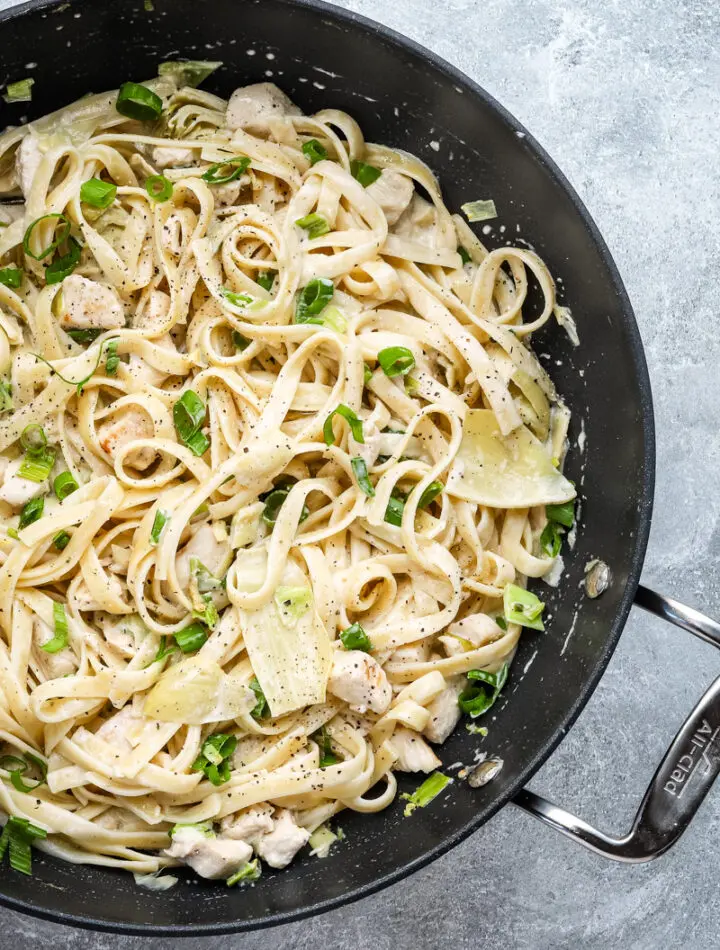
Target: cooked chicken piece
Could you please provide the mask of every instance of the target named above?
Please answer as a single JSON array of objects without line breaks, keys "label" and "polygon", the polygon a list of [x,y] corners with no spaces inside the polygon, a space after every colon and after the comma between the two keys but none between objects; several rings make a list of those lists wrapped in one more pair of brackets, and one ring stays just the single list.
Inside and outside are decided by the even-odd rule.
[{"label": "cooked chicken piece", "polygon": [[393,734],[389,744],[399,756],[393,767],[398,770],[409,772],[430,772],[439,767],[442,763],[423,738],[415,732],[406,728],[397,728]]},{"label": "cooked chicken piece", "polygon": [[475,647],[480,647],[497,639],[502,636],[503,632],[492,618],[485,614],[479,613],[467,617],[450,625],[447,631],[450,635],[468,640]]},{"label": "cooked chicken piece", "polygon": [[252,856],[252,847],[241,840],[213,836],[208,838],[201,830],[191,826],[178,828],[174,833],[171,847],[162,852],[167,856],[179,859],[189,866],[200,876],[211,879],[227,878],[249,860]]},{"label": "cooked chicken piece", "polygon": [[231,130],[242,129],[255,135],[268,134],[268,119],[281,118],[291,115],[301,115],[300,109],[273,83],[260,83],[239,88],[234,91],[229,101],[226,116],[227,125]]},{"label": "cooked chicken piece", "polygon": [[295,855],[309,840],[310,834],[306,829],[297,826],[291,812],[287,810],[280,810],[275,820],[273,832],[262,837],[258,846],[258,854],[270,866],[274,868],[284,868],[290,863]]},{"label": "cooked chicken piece", "polygon": [[411,178],[389,169],[384,169],[377,180],[366,189],[368,195],[372,197],[380,206],[385,214],[389,226],[394,225],[411,202],[414,192],[414,184]]},{"label": "cooked chicken piece", "polygon": [[62,286],[63,313],[60,318],[60,324],[63,328],[78,329],[97,329],[104,330],[125,327],[125,317],[122,304],[113,290],[95,281],[74,274],[64,279]]},{"label": "cooked chicken piece", "polygon": [[327,685],[328,690],[337,697],[349,703],[352,709],[362,714],[369,710],[378,714],[386,711],[392,699],[392,690],[384,671],[378,662],[370,655],[362,651],[338,649],[334,654],[332,667]]},{"label": "cooked chicken piece", "polygon": [[[140,409],[129,407],[113,415],[112,421],[102,424],[98,431],[98,440],[102,449],[114,458],[120,448],[137,439],[150,438],[154,435],[154,427],[149,417]],[[157,455],[150,447],[144,447],[130,454],[127,463],[142,471],[151,465]]]},{"label": "cooked chicken piece", "polygon": [[171,167],[181,167],[191,165],[193,161],[193,150],[189,148],[168,146],[160,146],[153,149],[153,160],[158,169],[163,169]]},{"label": "cooked chicken piece", "polygon": [[461,711],[458,705],[458,697],[466,683],[465,677],[455,677],[449,681],[446,687],[427,707],[430,718],[423,732],[426,738],[432,743],[443,743],[453,731],[461,716]]},{"label": "cooked chicken piece", "polygon": [[179,584],[182,590],[187,588],[190,578],[191,564],[191,558],[196,558],[214,578],[223,578],[232,560],[232,549],[229,540],[222,527],[204,523],[199,528],[178,555],[176,559],[176,571]]},{"label": "cooked chicken piece", "polygon": [[77,662],[74,652],[68,647],[54,653],[50,653],[42,649],[43,645],[51,641],[54,637],[54,631],[36,615],[33,620],[33,637],[34,655],[47,680],[59,678],[75,672],[77,668]]},{"label": "cooked chicken piece", "polygon": [[130,658],[135,655],[139,643],[147,632],[145,626],[138,614],[123,615],[119,617],[105,612],[102,616],[100,623],[105,640],[123,655]]},{"label": "cooked chicken piece", "polygon": [[0,489],[0,499],[14,506],[22,506],[32,499],[45,494],[49,489],[49,484],[47,480],[39,483],[30,480],[19,475],[18,472],[25,458],[21,457],[8,463],[3,474]]},{"label": "cooked chicken piece", "polygon": [[30,132],[22,140],[16,152],[16,170],[24,197],[28,199],[34,177],[42,160],[43,156],[37,137]]},{"label": "cooked chicken piece", "polygon": [[224,837],[244,841],[256,849],[262,837],[272,832],[274,827],[272,816],[273,809],[267,805],[258,805],[238,813],[226,816],[221,823],[221,832]]}]

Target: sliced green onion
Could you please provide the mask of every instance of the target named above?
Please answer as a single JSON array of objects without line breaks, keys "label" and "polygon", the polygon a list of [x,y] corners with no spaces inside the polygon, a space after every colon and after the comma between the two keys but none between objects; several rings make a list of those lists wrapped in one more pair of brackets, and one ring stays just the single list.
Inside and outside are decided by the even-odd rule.
[{"label": "sliced green onion", "polygon": [[396,346],[383,349],[378,354],[378,360],[382,369],[386,376],[390,378],[407,375],[415,366],[415,359],[412,353],[408,348],[401,346]]},{"label": "sliced green onion", "polygon": [[546,515],[549,521],[571,528],[574,524],[575,514],[574,515],[575,500],[573,499],[562,504],[546,505]]},{"label": "sliced green onion", "polygon": [[311,166],[322,160],[327,159],[328,155],[326,148],[316,139],[311,139],[302,144],[302,153],[309,159]]},{"label": "sliced green onion", "polygon": [[339,334],[345,333],[347,329],[347,319],[341,310],[337,307],[331,304],[324,309],[318,318],[318,322]]},{"label": "sliced green onion", "polygon": [[372,369],[365,363],[363,365],[363,383],[366,387],[372,377],[373,373]]},{"label": "sliced green onion", "polygon": [[405,378],[405,391],[408,396],[414,397],[420,393],[420,386],[418,380],[414,377],[408,375]]},{"label": "sliced green onion", "polygon": [[69,636],[69,630],[65,608],[63,604],[53,601],[54,636],[51,640],[40,647],[46,652],[54,654],[67,647]]},{"label": "sliced green onion", "polygon": [[64,550],[70,542],[71,537],[68,532],[63,530],[54,536],[53,541],[54,547],[58,550]]},{"label": "sliced green onion", "polygon": [[268,292],[270,292],[273,286],[277,272],[273,270],[270,270],[258,273],[255,279],[256,283]]},{"label": "sliced green onion", "polygon": [[331,738],[324,726],[311,735],[311,738],[318,744],[320,752],[319,763],[319,768],[324,768],[336,764],[342,760],[333,752]]},{"label": "sliced green onion", "polygon": [[333,418],[338,415],[345,419],[348,423],[350,427],[352,435],[356,442],[364,445],[363,422],[358,417],[353,410],[346,405],[341,404],[328,415],[325,421],[323,428],[323,434],[326,445],[331,446],[335,444],[335,437],[333,429]]},{"label": "sliced green onion", "polygon": [[115,376],[120,362],[120,358],[117,352],[119,340],[113,339],[108,341],[105,348],[106,356],[106,362],[105,371],[107,376]]},{"label": "sliced green onion", "polygon": [[458,695],[458,705],[463,713],[469,714],[472,718],[476,718],[486,713],[493,705],[507,680],[509,668],[509,664],[504,663],[497,673],[490,673],[483,670],[472,670],[468,672],[468,679],[472,682]]},{"label": "sliced green onion", "polygon": [[[71,223],[67,217],[63,214],[57,213],[51,213],[42,216],[31,223],[25,232],[23,240],[23,247],[25,254],[35,260],[40,261],[52,254],[69,236],[71,227]],[[36,255],[30,248],[30,239],[35,228],[41,223],[48,220],[55,220],[59,226],[59,231],[56,229],[54,240],[45,248]]]},{"label": "sliced green onion", "polygon": [[284,626],[289,627],[295,626],[300,617],[305,614],[312,604],[312,593],[309,587],[300,587],[280,586],[275,590],[274,600]]},{"label": "sliced green onion", "polygon": [[406,496],[396,488],[392,492],[387,505],[384,517],[386,522],[395,526],[400,527],[402,523],[402,519],[406,500]]},{"label": "sliced green onion", "polygon": [[96,178],[92,178],[82,183],[80,190],[80,200],[84,203],[100,209],[105,209],[111,205],[115,199],[117,194],[117,187],[114,183],[108,182]]},{"label": "sliced green onion", "polygon": [[23,272],[19,268],[12,266],[4,268],[0,268],[0,285],[15,289],[21,287]]},{"label": "sliced green onion", "polygon": [[223,65],[223,61],[170,61],[159,64],[158,75],[171,77],[179,87],[188,86],[195,88]]},{"label": "sliced green onion", "polygon": [[507,622],[502,614],[495,617],[495,622],[500,629],[507,632]]},{"label": "sliced green onion", "polygon": [[85,329],[69,329],[65,331],[74,341],[80,344],[89,344],[95,341],[103,331],[99,329],[94,329],[89,328]]},{"label": "sliced green onion", "polygon": [[42,516],[44,508],[44,498],[42,496],[30,500],[25,504],[21,510],[18,527],[18,530],[22,530],[39,519]]},{"label": "sliced green onion", "polygon": [[205,605],[202,610],[193,609],[192,616],[203,623],[207,628],[214,629],[219,620],[219,614],[212,598],[208,594],[202,598]]},{"label": "sliced green onion", "polygon": [[128,118],[141,121],[154,121],[161,115],[163,108],[162,99],[152,90],[146,86],[132,82],[125,82],[120,87],[116,101],[116,110],[122,115]]},{"label": "sliced green onion", "polygon": [[167,201],[173,194],[173,183],[163,175],[159,174],[155,174],[148,177],[145,182],[145,188],[147,193],[153,201],[160,203]]},{"label": "sliced green onion", "polygon": [[250,715],[254,718],[258,720],[266,718],[270,715],[270,712],[266,697],[256,677],[253,677],[248,684],[250,689],[254,692],[257,699],[255,707],[251,710]]},{"label": "sliced green onion", "polygon": [[497,213],[494,201],[490,200],[480,200],[469,202],[461,205],[461,209],[465,214],[468,221],[472,223],[497,218]]},{"label": "sliced green onion", "polygon": [[68,385],[75,386],[78,396],[82,395],[84,385],[91,379],[99,366],[103,351],[102,345],[98,350],[96,362],[92,370],[82,379],[77,381],[71,380],[62,375],[50,362],[40,355],[36,353],[32,354],[36,359],[42,362],[50,368],[53,374],[57,376]]},{"label": "sliced green onion", "polygon": [[[24,756],[6,755],[0,757],[0,768],[9,772],[11,781],[16,790],[25,793],[32,791],[46,782],[48,768],[47,763],[41,758],[27,751]],[[23,780],[22,775],[34,766],[40,774],[40,779],[30,779],[34,784],[28,784]]]},{"label": "sliced green onion", "polygon": [[45,274],[45,280],[47,285],[52,285],[61,282],[73,272],[80,260],[82,251],[82,246],[76,239],[71,236],[68,240],[68,250],[66,254],[58,256],[46,267]]},{"label": "sliced green onion", "polygon": [[561,550],[563,530],[554,522],[548,521],[540,536],[540,544],[543,551],[549,556],[555,558]]},{"label": "sliced green onion", "polygon": [[0,379],[0,412],[8,411],[13,409],[12,389],[9,381]]},{"label": "sliced green onion", "polygon": [[31,844],[34,839],[43,839],[47,837],[47,831],[33,824],[27,819],[14,816],[9,816],[0,836],[0,861],[4,856],[9,847],[9,862],[12,869],[27,875],[31,875]]},{"label": "sliced green onion", "polygon": [[423,509],[429,506],[444,490],[444,484],[438,481],[432,481],[423,492],[418,503],[418,508]]},{"label": "sliced green onion", "polygon": [[186,390],[173,406],[173,417],[176,430],[181,441],[198,457],[203,455],[209,447],[209,441],[201,431],[201,427],[206,417],[206,406],[193,390]]},{"label": "sliced green onion", "polygon": [[381,170],[375,167],[360,161],[354,160],[351,164],[350,168],[352,176],[364,187],[366,188],[378,179],[381,174]]},{"label": "sliced green onion", "polygon": [[57,498],[62,501],[79,488],[78,484],[73,475],[69,471],[65,471],[58,474],[54,480],[53,485],[53,489]]},{"label": "sliced green onion", "polygon": [[[213,185],[225,184],[233,181],[240,177],[250,166],[250,158],[246,156],[235,156],[211,166],[205,171],[201,177],[207,183]],[[229,169],[223,173],[222,169]]]},{"label": "sliced green onion", "polygon": [[227,879],[226,884],[229,888],[239,883],[251,883],[258,880],[261,876],[262,870],[259,859],[255,858],[244,865]]},{"label": "sliced green onion", "polygon": [[177,643],[164,635],[160,637],[158,651],[152,663],[164,660],[168,656],[172,654],[178,647]]},{"label": "sliced green onion", "polygon": [[471,263],[472,259],[466,248],[461,245],[457,246],[457,252],[461,258],[463,265]]},{"label": "sliced green onion", "polygon": [[295,316],[295,323],[299,324],[306,323],[322,323],[322,321],[314,319],[330,302],[334,294],[334,286],[332,281],[326,278],[314,278],[301,291],[297,302]]},{"label": "sliced green onion", "polygon": [[541,616],[545,606],[536,595],[531,592],[512,584],[507,584],[504,591],[504,616],[508,623],[514,623],[534,629],[543,631],[544,627]]},{"label": "sliced green onion", "polygon": [[170,519],[170,515],[165,511],[158,509],[155,514],[150,537],[151,543],[158,544],[163,530],[167,523]]},{"label": "sliced green onion", "polygon": [[46,447],[39,452],[28,452],[17,472],[18,476],[38,484],[44,482],[49,476],[55,462],[56,453],[54,448],[50,447]]},{"label": "sliced green onion", "polygon": [[222,286],[220,290],[222,296],[226,299],[233,305],[239,307],[244,307],[254,302],[254,298],[249,294],[234,292]]},{"label": "sliced green onion", "polygon": [[216,836],[211,821],[202,821],[194,823],[190,822],[176,823],[170,830],[168,834],[171,839],[184,828],[190,828],[200,833],[207,838],[213,838]]},{"label": "sliced green onion", "polygon": [[404,810],[404,816],[408,817],[419,807],[425,807],[433,801],[446,787],[452,780],[447,776],[440,772],[436,772],[429,776],[412,794],[404,793],[399,797],[409,801]]},{"label": "sliced green onion", "polygon": [[226,783],[230,778],[230,764],[229,760],[236,750],[238,741],[235,736],[220,733],[209,737],[203,742],[200,754],[191,767],[191,771],[203,771],[211,783],[216,786]]},{"label": "sliced green onion", "polygon": [[232,339],[236,349],[242,352],[250,345],[252,341],[244,336],[238,330],[232,330]]},{"label": "sliced green onion", "polygon": [[[292,486],[291,484],[278,486],[271,491],[259,497],[266,503],[262,514],[262,519],[269,525],[274,525],[277,519],[279,512],[287,497]],[[303,505],[299,522],[302,523],[309,515],[309,510],[306,505]]]},{"label": "sliced green onion", "polygon": [[43,452],[47,446],[47,437],[41,425],[37,423],[31,423],[22,430],[20,437],[20,443],[25,452],[39,454]]},{"label": "sliced green onion", "polygon": [[327,220],[321,215],[317,213],[313,213],[296,220],[295,224],[302,229],[307,231],[309,238],[314,239],[330,232],[330,226]]},{"label": "sliced green onion", "polygon": [[213,575],[197,557],[190,556],[190,572],[194,579],[199,593],[206,593],[214,590],[223,588],[225,585],[224,578],[220,578]]},{"label": "sliced green onion", "polygon": [[32,87],[35,81],[34,78],[26,78],[6,85],[6,91],[3,95],[4,101],[9,104],[16,102],[27,102],[32,100]]},{"label": "sliced green onion", "polygon": [[365,461],[360,457],[351,458],[351,467],[360,488],[367,496],[372,497],[375,495],[375,489],[370,481]]},{"label": "sliced green onion", "polygon": [[354,623],[346,628],[340,633],[339,637],[343,645],[346,650],[358,650],[369,653],[372,649],[372,644],[367,634],[363,628],[359,623]]},{"label": "sliced green onion", "polygon": [[200,649],[207,640],[208,636],[206,629],[201,623],[195,622],[175,634],[175,638],[177,645],[183,653],[188,654],[193,653]]}]

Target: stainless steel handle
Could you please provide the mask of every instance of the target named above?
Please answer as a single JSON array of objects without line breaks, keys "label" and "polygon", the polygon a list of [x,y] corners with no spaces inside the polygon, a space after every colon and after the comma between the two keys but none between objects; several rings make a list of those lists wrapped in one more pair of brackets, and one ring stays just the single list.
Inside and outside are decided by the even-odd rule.
[{"label": "stainless steel handle", "polygon": [[[513,803],[585,847],[608,858],[624,862],[637,863],[649,861],[661,855],[677,841],[685,830],[720,772],[720,677],[705,693],[675,737],[656,772],[644,797],[629,833],[622,837],[613,837],[605,834],[564,809],[526,789],[517,794]],[[695,610],[640,586],[634,599],[637,605],[706,641],[720,648],[720,624]]]}]

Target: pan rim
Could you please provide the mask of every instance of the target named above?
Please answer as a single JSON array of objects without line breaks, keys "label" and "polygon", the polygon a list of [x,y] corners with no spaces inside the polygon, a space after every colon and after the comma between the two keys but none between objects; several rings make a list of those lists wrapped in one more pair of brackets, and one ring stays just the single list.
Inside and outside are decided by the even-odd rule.
[{"label": "pan rim", "polygon": [[[88,930],[140,936],[206,936],[259,930],[316,916],[376,893],[425,867],[455,847],[486,823],[524,787],[547,760],[573,725],[595,690],[614,652],[628,617],[640,579],[650,531],[655,481],[655,431],[651,387],[643,345],[632,305],[617,266],[598,228],[579,195],[555,162],[535,138],[510,112],[479,84],[442,57],[406,36],[368,17],[321,0],[275,0],[287,7],[302,7],[348,27],[376,34],[389,44],[400,48],[444,75],[495,112],[506,126],[522,137],[524,143],[545,168],[551,179],[567,195],[589,234],[616,290],[629,340],[640,394],[641,428],[644,441],[643,469],[636,538],[626,586],[603,651],[595,659],[593,666],[556,732],[539,748],[518,777],[502,795],[470,821],[423,855],[380,877],[371,883],[356,887],[343,894],[291,911],[274,913],[264,918],[226,922],[158,925],[129,923],[48,910],[31,902],[0,894],[0,904],[18,912],[49,921]],[[64,0],[30,0],[0,12],[0,25],[30,13],[60,6]]]}]

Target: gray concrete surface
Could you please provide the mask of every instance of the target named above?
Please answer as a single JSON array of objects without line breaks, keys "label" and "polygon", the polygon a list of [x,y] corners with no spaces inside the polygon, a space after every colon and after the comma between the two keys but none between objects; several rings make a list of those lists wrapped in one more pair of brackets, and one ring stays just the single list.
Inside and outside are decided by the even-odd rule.
[{"label": "gray concrete surface", "polygon": [[[656,508],[644,582],[720,617],[718,463],[720,459],[720,337],[718,333],[720,194],[717,171],[720,135],[720,6],[706,0],[454,0],[338,0],[340,5],[373,17],[433,48],[486,87],[536,135],[575,185],[606,238],[633,300],[646,348],[654,391],[658,438]],[[437,947],[534,950],[604,950],[609,946],[646,950],[708,949],[720,946],[720,897],[716,888],[720,795],[717,791],[705,804],[686,836],[668,856],[644,868],[617,866],[585,852],[510,807],[462,846],[410,879],[364,901],[312,920],[253,935],[186,940],[192,950],[339,948],[374,950]],[[711,649],[634,610],[609,670],[575,728],[533,782],[533,788],[611,830],[627,826],[661,753],[695,699],[720,670],[720,660]],[[168,950],[176,941],[88,934],[0,910],[0,945],[22,950],[52,945],[57,950]]]}]

